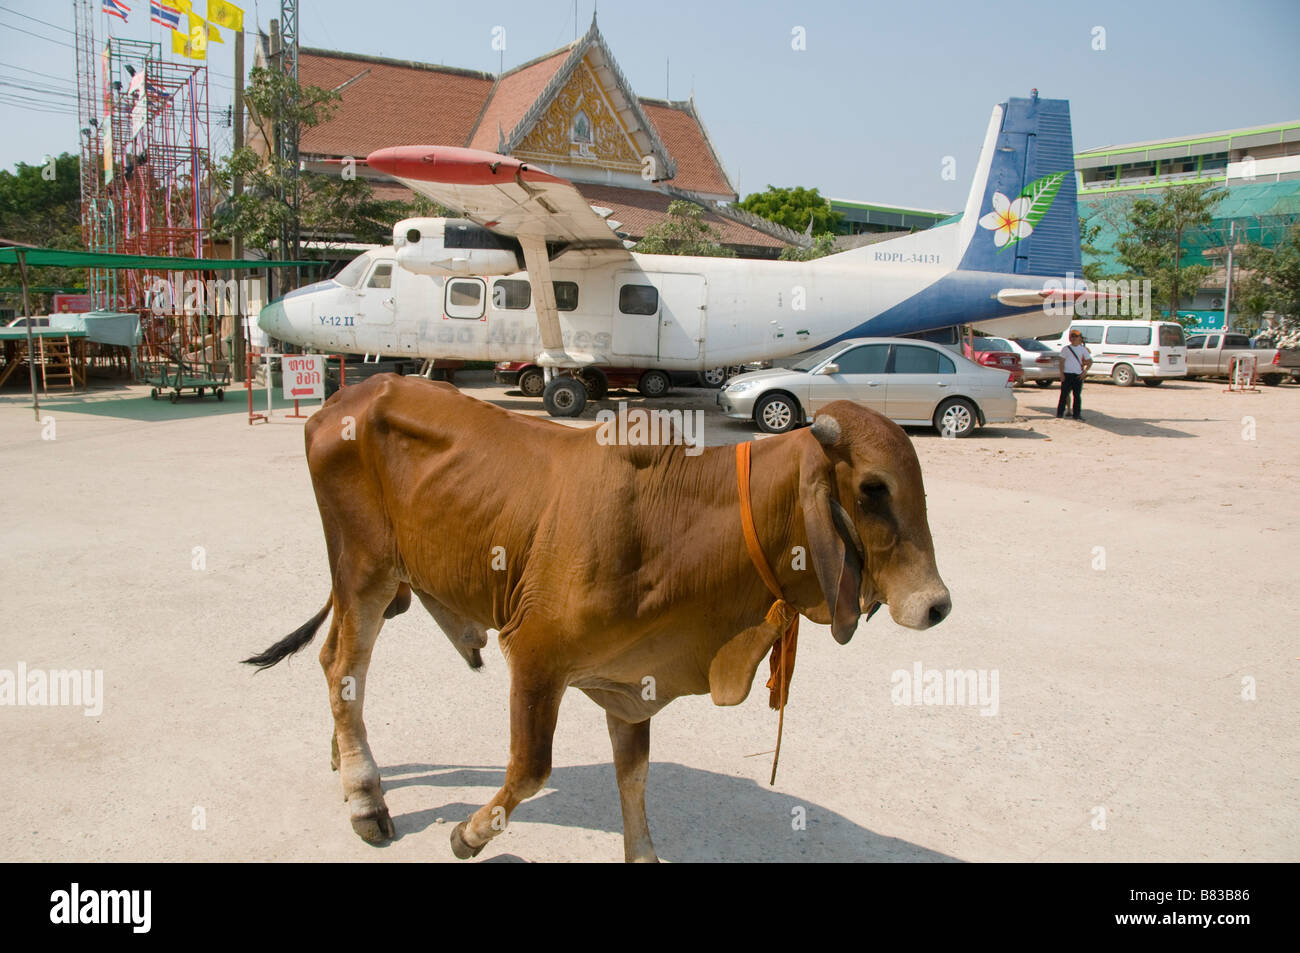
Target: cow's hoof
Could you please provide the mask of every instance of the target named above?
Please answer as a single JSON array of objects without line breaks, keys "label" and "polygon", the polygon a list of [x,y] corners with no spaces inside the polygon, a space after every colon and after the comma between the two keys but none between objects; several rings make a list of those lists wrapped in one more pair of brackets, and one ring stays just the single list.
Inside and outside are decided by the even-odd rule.
[{"label": "cow's hoof", "polygon": [[382,843],[395,837],[395,829],[388,810],[384,808],[373,814],[352,817],[351,821],[354,831],[364,840],[369,843],[376,844]]},{"label": "cow's hoof", "polygon": [[463,833],[467,827],[467,822],[463,821],[454,828],[450,836],[452,850],[455,856],[460,859],[469,859],[477,856],[486,844],[472,847],[464,840]]}]

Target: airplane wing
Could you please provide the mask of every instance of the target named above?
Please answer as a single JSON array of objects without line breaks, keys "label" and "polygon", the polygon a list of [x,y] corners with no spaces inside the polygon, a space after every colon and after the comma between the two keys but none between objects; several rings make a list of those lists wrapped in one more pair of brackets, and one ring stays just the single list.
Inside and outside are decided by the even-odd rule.
[{"label": "airplane wing", "polygon": [[365,163],[497,234],[513,237],[520,242],[533,294],[543,349],[537,360],[544,367],[576,366],[577,362],[567,354],[563,344],[550,269],[549,244],[561,243],[566,253],[576,251],[590,258],[614,256],[631,260],[627,245],[613,230],[618,223],[608,222],[611,210],[592,207],[570,182],[516,159],[485,151],[443,146],[406,146],[381,149],[369,155]]},{"label": "airplane wing", "polygon": [[381,149],[367,156],[366,164],[393,177],[414,190],[497,234],[567,244],[567,250],[614,251],[630,259],[623,241],[612,231],[608,209],[596,210],[570,182],[520,160],[485,151],[445,146],[406,146]]}]

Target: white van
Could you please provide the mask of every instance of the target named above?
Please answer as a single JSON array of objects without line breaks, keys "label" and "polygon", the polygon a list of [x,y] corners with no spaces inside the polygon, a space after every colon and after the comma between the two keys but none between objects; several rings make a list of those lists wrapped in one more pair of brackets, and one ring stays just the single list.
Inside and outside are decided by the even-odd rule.
[{"label": "white van", "polygon": [[1130,386],[1140,379],[1147,386],[1157,386],[1169,378],[1184,378],[1187,372],[1187,352],[1183,327],[1175,322],[1159,321],[1075,319],[1061,337],[1045,341],[1058,352],[1069,343],[1069,333],[1076,330],[1082,333],[1084,342],[1092,356],[1093,364],[1089,376],[1109,376],[1118,386]]}]

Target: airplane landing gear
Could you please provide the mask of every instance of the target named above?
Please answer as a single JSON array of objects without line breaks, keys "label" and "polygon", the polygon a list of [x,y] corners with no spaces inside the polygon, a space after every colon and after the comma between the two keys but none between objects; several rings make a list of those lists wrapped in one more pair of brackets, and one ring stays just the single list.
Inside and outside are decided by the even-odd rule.
[{"label": "airplane landing gear", "polygon": [[582,382],[572,377],[556,376],[544,388],[542,395],[544,405],[548,413],[554,417],[577,417],[582,413],[587,401],[587,390]]}]

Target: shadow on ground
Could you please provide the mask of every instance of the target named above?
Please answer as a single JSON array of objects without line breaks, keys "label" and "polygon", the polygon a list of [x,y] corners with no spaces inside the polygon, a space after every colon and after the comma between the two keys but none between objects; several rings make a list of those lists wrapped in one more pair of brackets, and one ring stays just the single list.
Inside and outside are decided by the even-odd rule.
[{"label": "shadow on ground", "polygon": [[[750,780],[665,762],[652,762],[647,787],[647,815],[660,859],[675,862],[952,862],[958,859],[896,838],[880,835],[804,798],[777,792]],[[539,823],[622,834],[622,823],[615,776],[611,763],[555,768],[543,792],[519,805],[512,817],[512,823]],[[384,790],[402,787],[477,787],[493,791],[504,782],[504,768],[482,766],[403,764],[381,768]],[[482,805],[443,802],[434,807],[393,817],[399,838],[432,828],[448,837],[453,827]],[[525,859],[506,854],[494,855],[490,844],[482,860],[500,863]],[[795,807],[806,809],[806,830],[792,830]],[[608,861],[622,861],[622,849],[616,847]],[[527,859],[546,861],[566,859],[561,857],[536,857]]]}]

